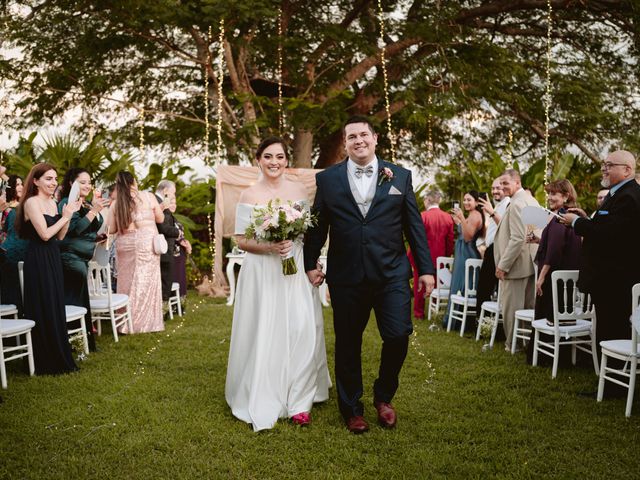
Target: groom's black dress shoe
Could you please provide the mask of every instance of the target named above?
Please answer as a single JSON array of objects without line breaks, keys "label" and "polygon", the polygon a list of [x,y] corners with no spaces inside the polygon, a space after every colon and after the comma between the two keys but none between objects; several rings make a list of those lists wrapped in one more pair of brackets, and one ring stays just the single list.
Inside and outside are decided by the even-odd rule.
[{"label": "groom's black dress shoe", "polygon": [[387,428],[395,428],[397,421],[397,416],[394,407],[390,403],[384,402],[374,401],[374,406],[378,413],[378,422],[382,427]]},{"label": "groom's black dress shoe", "polygon": [[352,433],[356,434],[360,434],[369,431],[369,426],[363,416],[354,416],[346,420],[347,429]]}]

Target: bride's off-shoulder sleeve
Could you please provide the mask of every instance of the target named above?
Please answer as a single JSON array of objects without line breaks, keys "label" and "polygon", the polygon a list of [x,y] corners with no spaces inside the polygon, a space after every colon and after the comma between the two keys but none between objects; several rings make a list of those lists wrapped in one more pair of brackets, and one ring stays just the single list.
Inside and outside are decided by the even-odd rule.
[{"label": "bride's off-shoulder sleeve", "polygon": [[236,212],[235,227],[234,234],[239,235],[244,235],[245,232],[251,221],[251,215],[253,210],[253,206],[248,204],[238,203],[236,208]]}]

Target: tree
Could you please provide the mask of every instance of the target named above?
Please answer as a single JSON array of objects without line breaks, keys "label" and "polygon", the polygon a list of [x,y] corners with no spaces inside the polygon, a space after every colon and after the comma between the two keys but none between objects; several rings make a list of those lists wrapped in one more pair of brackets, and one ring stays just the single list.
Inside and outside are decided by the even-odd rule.
[{"label": "tree", "polygon": [[[99,125],[101,112],[128,119],[120,125],[102,125],[125,133],[124,138],[134,143],[138,136],[136,112],[144,110],[146,142],[204,156],[204,74],[208,77],[212,124],[221,121],[226,158],[233,163],[250,155],[260,137],[278,132],[278,84],[281,79],[287,128],[282,132],[293,144],[295,166],[308,167],[315,156],[317,168],[330,165],[342,157],[340,124],[351,114],[369,114],[380,124],[382,150],[390,147],[384,120],[387,114],[381,53],[380,20],[384,21],[389,107],[400,155],[416,163],[453,162],[463,149],[474,153],[489,145],[505,150],[510,130],[514,138],[509,147],[526,162],[541,156],[544,144],[548,2],[553,7],[551,79],[550,140],[555,150],[573,146],[595,162],[605,144],[640,146],[638,135],[631,127],[639,112],[637,81],[640,11],[633,0],[576,1],[572,0],[469,0],[445,2],[440,0],[384,0],[382,17],[374,0],[330,0],[322,3],[305,0],[233,0],[153,1],[31,0],[5,3],[6,42],[20,49],[22,57],[0,61],[10,87],[24,91],[13,126],[40,124],[79,104],[86,110],[77,128]],[[218,51],[224,53],[225,77],[216,75]],[[221,118],[214,118],[220,81],[223,93]],[[218,41],[219,20],[225,19],[225,34],[221,45]],[[278,45],[283,46],[283,70],[278,71]],[[211,135],[209,149],[215,150],[216,135]],[[482,117],[482,128],[474,128]]]}]

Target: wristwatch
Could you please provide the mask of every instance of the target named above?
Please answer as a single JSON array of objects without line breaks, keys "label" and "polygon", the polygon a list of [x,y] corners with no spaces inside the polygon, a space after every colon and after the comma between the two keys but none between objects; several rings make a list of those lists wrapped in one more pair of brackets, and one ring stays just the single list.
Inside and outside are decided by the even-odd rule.
[{"label": "wristwatch", "polygon": [[493,218],[495,215],[495,211],[488,216],[491,218]]}]

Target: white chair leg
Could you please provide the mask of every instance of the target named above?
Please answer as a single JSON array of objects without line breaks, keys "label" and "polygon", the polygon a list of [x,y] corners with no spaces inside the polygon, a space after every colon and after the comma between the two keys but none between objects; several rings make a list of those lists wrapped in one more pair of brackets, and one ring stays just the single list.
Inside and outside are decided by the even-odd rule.
[{"label": "white chair leg", "polygon": [[31,333],[29,330],[26,334],[26,338],[28,355],[27,357],[28,359],[29,373],[32,377],[35,373],[34,355],[32,343]]},{"label": "white chair leg", "polygon": [[431,318],[432,308],[432,297],[429,297],[428,299],[427,308],[428,312],[427,313],[427,318],[430,322]]},{"label": "white chair leg", "polygon": [[478,321],[478,323],[476,333],[476,339],[475,337],[476,342],[479,340],[481,331],[481,327],[484,321],[484,309],[481,308],[480,315]]},{"label": "white chair leg", "polygon": [[82,331],[83,345],[84,349],[84,353],[89,356],[89,351],[88,336],[86,328],[86,317],[83,315],[80,320]]},{"label": "white chair leg", "polygon": [[4,356],[3,346],[0,343],[0,381],[2,389],[6,389],[8,388],[7,383],[6,370]]},{"label": "white chair leg", "polygon": [[177,306],[178,316],[182,317],[183,316],[181,302],[180,292],[178,290],[177,292]]},{"label": "white chair leg", "polygon": [[466,302],[464,303],[461,323],[460,332],[460,337],[463,337],[465,329],[468,307]]},{"label": "white chair leg", "polygon": [[538,362],[538,355],[539,331],[537,330],[533,330],[535,331],[534,338],[533,353],[532,362],[532,366],[537,366]]},{"label": "white chair leg", "polygon": [[591,350],[594,367],[597,376],[598,375],[600,371],[599,367],[598,362],[596,345],[595,334],[591,334]]},{"label": "white chair leg", "polygon": [[167,303],[168,305],[168,311],[170,320],[173,320],[173,305],[172,298],[170,298]]},{"label": "white chair leg", "polygon": [[450,303],[449,313],[447,327],[447,332],[450,332],[452,327],[452,316],[455,306],[455,304],[454,303]]},{"label": "white chair leg", "polygon": [[555,379],[557,375],[558,366],[559,362],[559,338],[555,336],[554,341],[553,360],[552,375],[552,379]]},{"label": "white chair leg", "polygon": [[599,379],[597,395],[597,402],[601,402],[603,398],[604,387],[605,385],[605,380],[607,361],[607,357],[603,350],[601,357],[601,366],[599,374]]},{"label": "white chair leg", "polygon": [[102,319],[99,315],[97,318],[97,320],[94,319],[93,321],[95,321],[97,325],[96,324],[97,330],[97,335],[100,336],[101,336],[102,332]]},{"label": "white chair leg", "polygon": [[497,333],[498,325],[498,316],[497,314],[492,317],[493,319],[492,332],[491,330],[490,348],[492,349],[495,343],[495,338]]},{"label": "white chair leg", "polygon": [[625,416],[630,418],[633,402],[635,385],[637,369],[637,358],[631,359],[630,374],[628,389]]},{"label": "white chair leg", "polygon": [[113,309],[114,308],[110,308],[109,313],[114,339],[115,342],[119,342],[119,339],[116,324],[115,317],[115,313]]},{"label": "white chair leg", "polygon": [[571,351],[572,359],[572,363],[575,367],[577,360],[577,349],[575,344],[572,344],[572,353]]},{"label": "white chair leg", "polygon": [[517,314],[514,318],[514,322],[512,338],[511,349],[511,355],[515,354],[516,350],[517,340],[517,334],[519,326],[519,320],[517,316]]}]

